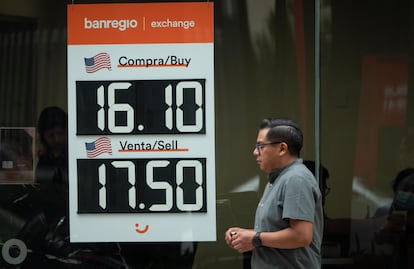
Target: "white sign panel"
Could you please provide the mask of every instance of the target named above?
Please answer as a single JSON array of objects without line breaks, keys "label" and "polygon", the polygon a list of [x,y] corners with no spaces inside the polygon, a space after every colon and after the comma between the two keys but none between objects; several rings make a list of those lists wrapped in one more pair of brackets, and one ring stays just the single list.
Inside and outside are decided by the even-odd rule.
[{"label": "white sign panel", "polygon": [[214,76],[213,3],[192,3],[110,4],[68,5],[68,82],[70,237],[72,242],[125,242],[216,241],[214,114]]}]

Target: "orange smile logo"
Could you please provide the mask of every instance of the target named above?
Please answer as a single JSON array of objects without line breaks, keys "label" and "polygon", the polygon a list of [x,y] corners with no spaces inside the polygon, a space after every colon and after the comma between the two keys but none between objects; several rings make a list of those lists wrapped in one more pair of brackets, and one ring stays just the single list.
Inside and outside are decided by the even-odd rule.
[{"label": "orange smile logo", "polygon": [[140,234],[142,234],[146,233],[149,229],[149,225],[147,225],[143,228],[145,229],[139,229],[139,225],[137,222],[135,225],[135,231]]}]

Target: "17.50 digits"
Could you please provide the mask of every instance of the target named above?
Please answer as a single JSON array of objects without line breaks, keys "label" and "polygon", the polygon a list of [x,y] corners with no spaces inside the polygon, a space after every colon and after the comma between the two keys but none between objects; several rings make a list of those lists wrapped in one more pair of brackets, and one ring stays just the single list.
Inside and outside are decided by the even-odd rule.
[{"label": "17.50 digits", "polygon": [[205,198],[206,194],[205,183],[205,159],[158,159],[154,160],[144,159],[124,160],[94,160],[88,159],[78,160],[78,170],[79,212],[84,213],[141,212],[139,213],[154,212],[202,212],[206,210]]}]

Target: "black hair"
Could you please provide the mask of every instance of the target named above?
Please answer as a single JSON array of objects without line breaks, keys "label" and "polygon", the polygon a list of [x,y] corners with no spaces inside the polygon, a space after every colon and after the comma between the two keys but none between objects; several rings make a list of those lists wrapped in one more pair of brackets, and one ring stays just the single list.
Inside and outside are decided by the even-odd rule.
[{"label": "black hair", "polygon": [[60,128],[67,129],[67,115],[65,111],[60,108],[56,106],[51,106],[43,109],[39,117],[38,122],[38,127],[37,125],[39,136],[40,134],[40,139],[43,144],[45,144],[45,142],[44,135],[46,131],[55,128]]},{"label": "black hair", "polygon": [[301,130],[298,124],[294,121],[290,119],[284,118],[269,118],[262,120],[258,130],[266,129],[270,129],[269,130],[266,137],[271,141],[283,141],[288,145],[288,149],[290,153],[294,155],[299,157],[303,144],[303,135]]},{"label": "black hair", "polygon": [[403,180],[409,176],[413,175],[414,177],[414,168],[406,168],[402,170],[398,172],[398,173],[392,182],[392,188],[394,193],[396,193],[399,185]]}]

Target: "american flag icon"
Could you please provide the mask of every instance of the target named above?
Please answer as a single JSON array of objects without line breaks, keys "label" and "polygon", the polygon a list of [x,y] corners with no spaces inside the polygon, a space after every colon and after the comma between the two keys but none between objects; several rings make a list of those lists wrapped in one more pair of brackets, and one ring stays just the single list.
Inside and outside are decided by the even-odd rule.
[{"label": "american flag icon", "polygon": [[94,158],[102,154],[107,153],[112,156],[112,148],[111,143],[109,138],[105,137],[101,137],[92,142],[86,142],[85,145],[87,156],[89,158]]},{"label": "american flag icon", "polygon": [[92,73],[96,72],[101,69],[105,68],[109,70],[111,70],[111,63],[109,54],[105,52],[101,52],[90,58],[84,58],[85,64],[85,68],[87,73]]}]

